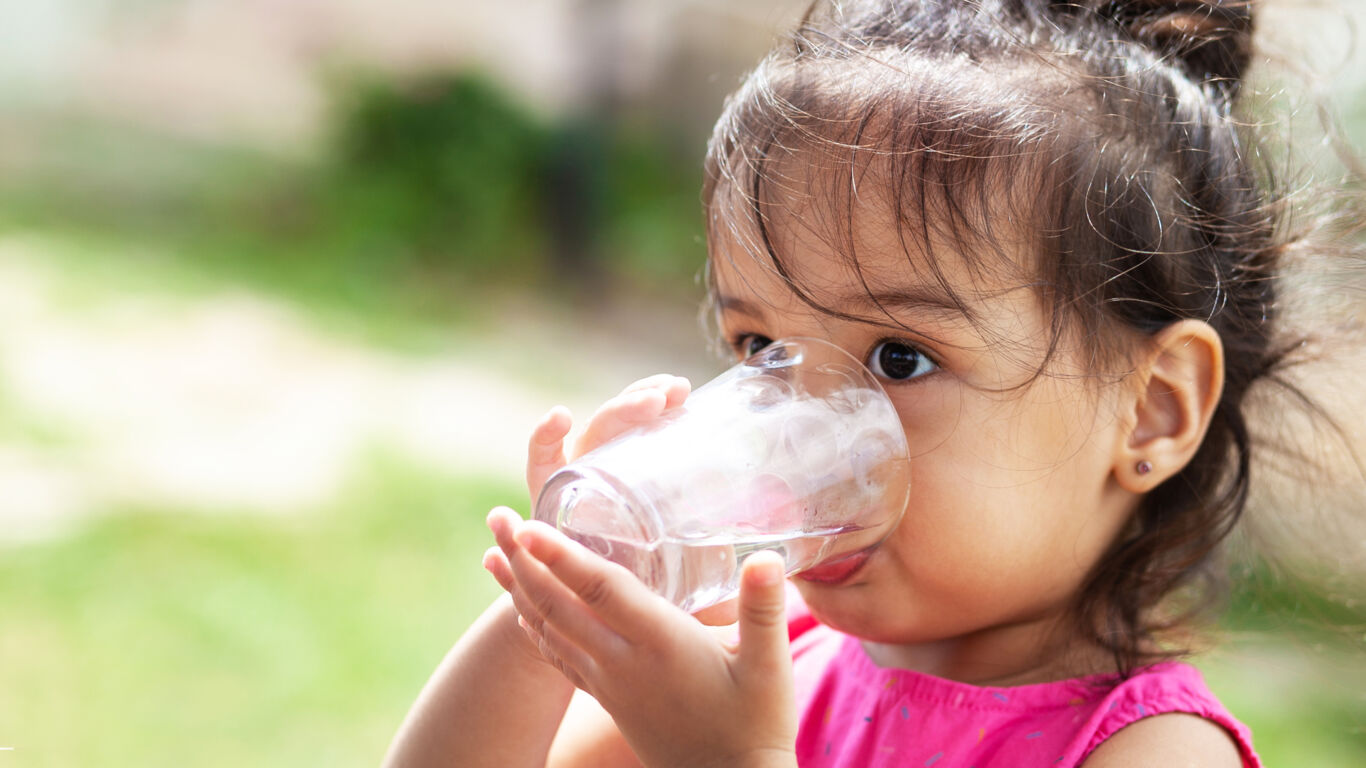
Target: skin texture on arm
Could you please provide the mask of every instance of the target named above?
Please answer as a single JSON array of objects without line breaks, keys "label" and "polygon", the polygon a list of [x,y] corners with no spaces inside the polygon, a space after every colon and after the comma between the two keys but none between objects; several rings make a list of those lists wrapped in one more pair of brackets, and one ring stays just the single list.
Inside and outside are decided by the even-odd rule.
[{"label": "skin texture on arm", "polygon": [[458,641],[434,673],[402,725],[382,765],[386,768],[434,768],[441,766],[469,768],[544,767],[549,747],[574,689],[558,671],[546,663],[518,625],[512,602],[506,595],[495,602]]},{"label": "skin texture on arm", "polygon": [[641,768],[641,764],[607,712],[586,692],[577,690],[551,747],[548,768]]},{"label": "skin texture on arm", "polygon": [[1145,718],[1124,728],[1101,744],[1083,763],[1083,768],[1240,768],[1243,764],[1237,747],[1229,733],[1217,724],[1194,715],[1175,713]]}]

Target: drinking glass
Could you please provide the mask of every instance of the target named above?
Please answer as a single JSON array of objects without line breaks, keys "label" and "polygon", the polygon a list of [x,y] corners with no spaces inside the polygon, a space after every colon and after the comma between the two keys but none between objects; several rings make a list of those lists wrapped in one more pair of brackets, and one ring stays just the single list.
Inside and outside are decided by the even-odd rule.
[{"label": "drinking glass", "polygon": [[815,338],[792,337],[776,341],[691,393],[686,401],[650,424],[628,431],[572,462],[547,479],[533,514],[598,554],[627,568],[657,593],[689,612],[729,599],[737,592],[741,564],[748,555],[763,549],[779,552],[789,575],[859,553],[877,544],[898,524],[910,494],[909,450],[899,416],[876,377],[840,347]]}]

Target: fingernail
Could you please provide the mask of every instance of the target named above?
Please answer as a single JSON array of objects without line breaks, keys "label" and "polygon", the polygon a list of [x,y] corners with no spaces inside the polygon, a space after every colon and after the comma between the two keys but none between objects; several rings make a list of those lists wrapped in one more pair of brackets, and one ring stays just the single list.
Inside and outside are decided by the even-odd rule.
[{"label": "fingernail", "polygon": [[783,579],[783,570],[782,563],[775,558],[765,557],[755,562],[754,569],[753,583],[757,586],[770,587],[780,583]]},{"label": "fingernail", "polygon": [[766,573],[771,577],[771,583],[782,583],[786,578],[786,561],[782,555],[775,551],[764,551],[759,553],[761,557],[760,563],[767,567]]},{"label": "fingernail", "polygon": [[506,507],[495,507],[486,517],[486,526],[497,538],[502,530],[508,527],[507,514],[510,510]]}]

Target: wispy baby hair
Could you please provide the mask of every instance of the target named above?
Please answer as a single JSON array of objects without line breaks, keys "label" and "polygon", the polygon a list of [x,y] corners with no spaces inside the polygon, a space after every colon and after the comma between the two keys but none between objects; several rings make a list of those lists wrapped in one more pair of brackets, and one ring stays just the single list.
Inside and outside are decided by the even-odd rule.
[{"label": "wispy baby hair", "polygon": [[[1211,556],[1247,505],[1251,451],[1244,396],[1255,382],[1274,376],[1296,342],[1277,331],[1277,265],[1287,245],[1271,180],[1236,113],[1245,70],[1251,60],[1252,6],[1246,2],[1047,0],[853,0],[814,3],[789,41],[772,52],[729,100],[708,149],[705,200],[714,258],[721,238],[738,239],[810,306],[844,318],[793,277],[779,232],[794,228],[824,240],[856,276],[863,276],[849,219],[871,177],[889,197],[907,268],[953,295],[969,320],[973,302],[956,292],[936,263],[931,242],[949,242],[975,275],[1007,274],[1035,287],[1051,317],[1050,357],[1064,338],[1080,341],[1098,371],[1122,371],[1137,343],[1186,317],[1207,321],[1218,331],[1226,351],[1225,387],[1207,436],[1191,463],[1144,498],[1129,527],[1091,572],[1072,611],[1080,627],[1127,671],[1157,656],[1162,632],[1181,618],[1154,608],[1183,586],[1200,593],[1216,573]],[[817,218],[798,220],[783,206],[803,165],[805,194],[819,202]],[[1021,237],[1029,264],[1006,256],[1021,251]]]}]

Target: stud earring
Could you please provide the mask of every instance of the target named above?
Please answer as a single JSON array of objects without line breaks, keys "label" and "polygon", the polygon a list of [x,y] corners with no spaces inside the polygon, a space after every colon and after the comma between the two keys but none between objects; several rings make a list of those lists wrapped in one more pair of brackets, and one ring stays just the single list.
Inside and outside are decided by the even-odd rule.
[{"label": "stud earring", "polygon": [[1136,468],[1135,468],[1138,474],[1145,475],[1149,473],[1153,468],[1152,464],[1146,460],[1142,460],[1137,463]]}]

